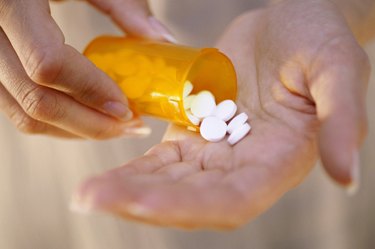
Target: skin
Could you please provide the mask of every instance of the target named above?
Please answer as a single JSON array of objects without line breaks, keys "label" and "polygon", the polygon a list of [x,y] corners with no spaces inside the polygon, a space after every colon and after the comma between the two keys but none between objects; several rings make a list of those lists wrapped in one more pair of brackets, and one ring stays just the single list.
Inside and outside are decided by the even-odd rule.
[{"label": "skin", "polygon": [[[65,43],[63,34],[51,16],[48,0],[0,0],[0,110],[5,113],[20,131],[31,134],[41,134],[61,137],[76,138],[104,139],[121,136],[142,135],[151,132],[139,118],[133,116],[128,107],[127,99],[112,80],[72,47]],[[89,0],[91,4],[107,14],[125,31],[129,34],[155,39],[164,40],[171,37],[166,29],[152,16],[145,0],[109,0],[105,1]]]},{"label": "skin", "polygon": [[228,55],[234,63],[238,76],[239,94],[237,103],[240,111],[248,113],[252,131],[248,136],[233,147],[225,141],[214,143],[206,142],[197,134],[172,125],[165,134],[165,140],[148,151],[145,155],[122,166],[92,178],[83,183],[74,198],[74,207],[84,211],[100,210],[125,218],[158,225],[193,229],[200,228],[226,229],[241,226],[265,211],[287,192],[299,184],[306,176],[320,157],[327,172],[338,183],[351,189],[357,187],[359,171],[358,152],[366,133],[365,95],[370,71],[369,61],[346,22],[344,14],[336,5],[326,1],[280,1],[263,9],[249,12],[239,17],[231,24],[217,44],[218,48]]},{"label": "skin", "polygon": [[[365,94],[370,70],[368,59],[356,39],[362,42],[371,36],[362,29],[356,29],[364,22],[362,18],[369,15],[351,13],[349,7],[337,1],[284,0],[259,10],[249,12],[234,20],[216,46],[231,58],[238,74],[239,94],[237,103],[240,111],[248,113],[252,127],[251,134],[233,147],[225,142],[207,143],[199,135],[172,125],[166,133],[164,142],[155,146],[143,156],[115,169],[92,178],[83,183],[74,198],[74,207],[84,211],[97,210],[108,212],[121,217],[158,225],[188,228],[233,228],[245,224],[266,210],[285,193],[300,183],[312,168],[319,155],[329,175],[341,185],[354,187],[358,182],[358,151],[366,132]],[[1,0],[0,5],[0,109],[24,132],[67,137],[79,137],[101,139],[127,134],[138,134],[143,124],[137,119],[131,119],[125,99],[113,82],[71,47],[65,44],[63,36],[50,15],[47,1]],[[110,16],[128,33],[155,39],[171,40],[164,27],[151,18],[145,1],[129,0],[90,1]],[[108,110],[108,102],[120,102],[124,107]],[[369,10],[365,5],[358,9]]]}]

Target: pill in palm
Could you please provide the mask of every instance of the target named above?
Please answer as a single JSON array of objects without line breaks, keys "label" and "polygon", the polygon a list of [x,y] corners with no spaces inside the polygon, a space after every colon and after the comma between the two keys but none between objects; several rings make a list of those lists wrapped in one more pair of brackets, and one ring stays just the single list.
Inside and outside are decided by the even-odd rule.
[{"label": "pill in palm", "polygon": [[241,127],[248,119],[248,117],[246,113],[240,113],[231,120],[228,125],[228,130],[227,130],[230,135],[236,128]]},{"label": "pill in palm", "polygon": [[226,123],[222,120],[214,116],[210,116],[203,119],[203,120],[200,127],[200,133],[203,138],[208,141],[213,142],[217,142],[221,140],[225,137],[227,129],[227,127]]},{"label": "pill in palm", "polygon": [[[245,113],[241,113],[233,118],[237,111],[237,106],[233,100],[225,100],[221,102],[216,106],[214,95],[208,91],[202,91],[197,94],[191,94],[192,90],[192,85],[188,80],[185,84],[184,89],[183,103],[186,115],[192,124],[196,126],[200,125],[200,135],[206,140],[210,142],[218,142],[222,140],[228,132],[230,134],[227,140],[229,144],[233,145],[237,143],[247,135],[251,129],[250,125],[247,123],[248,117]],[[196,128],[192,126],[188,126],[188,130],[196,131]],[[227,122],[231,120],[227,126]]]},{"label": "pill in palm", "polygon": [[229,144],[233,145],[240,141],[242,139],[250,132],[251,128],[249,124],[247,123],[245,123],[235,129],[230,135],[227,140]]},{"label": "pill in palm", "polygon": [[193,89],[193,85],[190,81],[186,81],[184,85],[183,92],[183,97],[187,97],[192,91]]},{"label": "pill in palm", "polygon": [[199,118],[204,118],[209,116],[212,114],[216,107],[215,99],[212,93],[208,91],[200,91],[194,99],[191,104],[191,111],[193,115]]},{"label": "pill in palm", "polygon": [[217,105],[214,115],[219,118],[226,122],[232,118],[235,114],[237,110],[237,105],[231,100],[225,100],[223,101]]}]

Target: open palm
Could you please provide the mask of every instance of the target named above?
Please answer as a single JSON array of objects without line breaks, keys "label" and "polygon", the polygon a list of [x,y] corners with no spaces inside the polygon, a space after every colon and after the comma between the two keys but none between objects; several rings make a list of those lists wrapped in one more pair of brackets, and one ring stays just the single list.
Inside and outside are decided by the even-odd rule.
[{"label": "open palm", "polygon": [[[244,224],[267,209],[286,192],[302,181],[317,160],[319,153],[329,174],[339,182],[345,185],[352,184],[357,150],[364,136],[365,115],[363,102],[368,76],[367,58],[355,41],[340,15],[333,10],[334,6],[316,5],[307,10],[321,17],[316,19],[328,21],[332,24],[321,27],[318,23],[312,23],[304,13],[288,13],[289,7],[282,4],[248,13],[235,20],[216,46],[232,59],[238,75],[239,93],[237,103],[240,111],[248,114],[252,130],[247,137],[234,146],[230,146],[225,140],[217,143],[208,143],[197,134],[177,126],[170,126],[162,143],[155,146],[142,157],[134,160],[121,167],[92,178],[85,182],[77,193],[76,200],[81,208],[98,209],[126,218],[160,225],[191,228],[230,228]],[[286,20],[285,15],[296,18],[295,23]]]}]

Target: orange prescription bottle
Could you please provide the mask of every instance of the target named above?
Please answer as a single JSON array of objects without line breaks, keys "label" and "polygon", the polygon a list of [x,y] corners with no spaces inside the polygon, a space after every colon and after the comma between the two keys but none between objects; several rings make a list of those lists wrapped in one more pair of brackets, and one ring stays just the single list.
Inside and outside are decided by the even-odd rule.
[{"label": "orange prescription bottle", "polygon": [[199,128],[190,122],[185,112],[183,102],[184,98],[183,91],[185,82],[190,81],[193,85],[193,94],[205,90],[212,92],[217,102],[227,99],[235,100],[237,92],[236,74],[232,63],[225,55],[214,48],[208,48],[198,49],[174,44],[131,38],[104,36],[95,39],[88,45],[84,53],[95,65],[106,73],[116,82],[127,97],[132,110],[139,115],[149,115],[185,126]]}]

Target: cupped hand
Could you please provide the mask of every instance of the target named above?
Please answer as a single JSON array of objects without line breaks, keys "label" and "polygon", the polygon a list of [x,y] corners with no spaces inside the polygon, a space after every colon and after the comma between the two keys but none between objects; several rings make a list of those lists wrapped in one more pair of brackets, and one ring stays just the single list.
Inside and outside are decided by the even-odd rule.
[{"label": "cupped hand", "polygon": [[[50,14],[49,4],[48,0],[0,0],[0,111],[4,112],[13,122],[16,127],[26,133],[51,135],[65,137],[77,137],[101,139],[124,135],[137,135],[146,131],[141,120],[132,116],[132,112],[128,108],[127,100],[114,82],[71,46],[65,44],[64,37],[61,31]],[[91,3],[110,15],[120,26],[123,30],[130,34],[154,39],[171,40],[168,31],[152,16],[145,0],[112,0],[104,1],[90,0]]]},{"label": "cupped hand", "polygon": [[242,225],[263,212],[273,204],[285,193],[300,183],[312,168],[319,156],[328,172],[337,182],[351,189],[355,187],[358,174],[358,151],[366,131],[365,95],[369,72],[368,58],[356,41],[341,15],[334,6],[325,1],[286,1],[266,8],[248,13],[235,20],[216,45],[232,59],[238,74],[239,94],[237,102],[240,112],[248,113],[252,131],[247,137],[234,146],[230,146],[226,141],[215,143],[206,142],[197,134],[176,126],[171,126],[166,133],[164,142],[155,146],[143,156],[130,162],[123,166],[87,180],[75,194],[74,207],[85,211],[100,210],[125,218],[165,226],[192,228],[231,228]]}]

